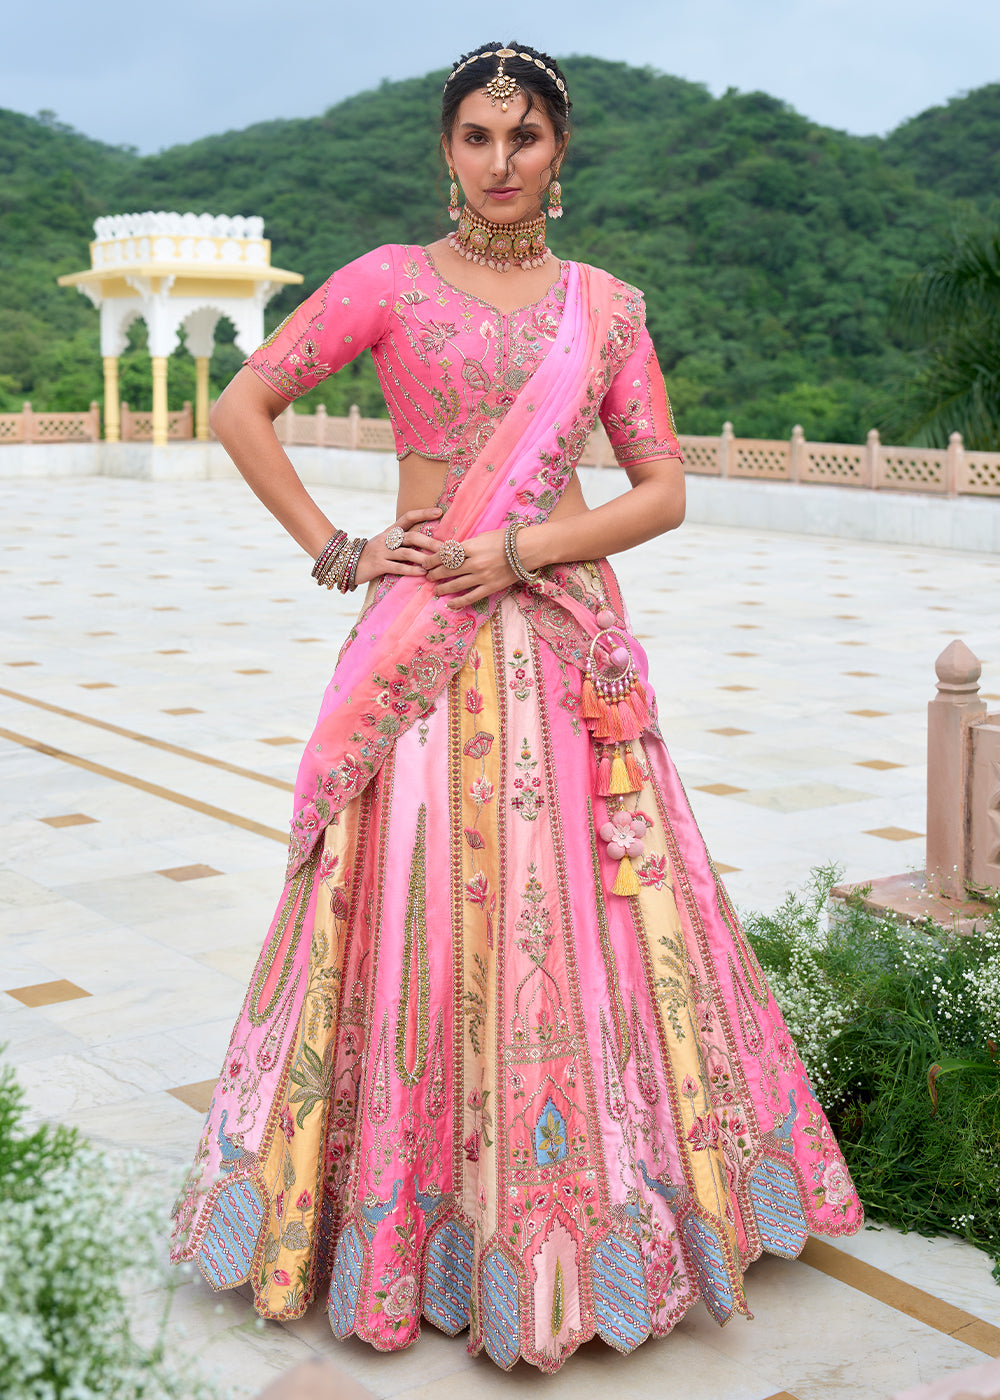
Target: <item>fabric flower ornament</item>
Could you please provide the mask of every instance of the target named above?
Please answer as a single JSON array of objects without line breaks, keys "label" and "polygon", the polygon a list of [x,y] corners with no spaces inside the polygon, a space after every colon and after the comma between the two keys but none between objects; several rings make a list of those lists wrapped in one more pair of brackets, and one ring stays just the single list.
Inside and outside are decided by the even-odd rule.
[{"label": "fabric flower ornament", "polygon": [[610,859],[619,861],[619,869],[611,893],[619,895],[637,895],[640,889],[639,881],[630,863],[631,859],[643,857],[645,851],[643,840],[649,827],[644,817],[621,809],[600,827],[598,834],[607,844],[607,853]]}]

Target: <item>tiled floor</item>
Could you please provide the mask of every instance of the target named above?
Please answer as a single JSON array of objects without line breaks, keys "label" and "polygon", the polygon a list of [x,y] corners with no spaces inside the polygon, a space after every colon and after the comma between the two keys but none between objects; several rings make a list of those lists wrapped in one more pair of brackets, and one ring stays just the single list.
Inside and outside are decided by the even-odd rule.
[{"label": "tiled floor", "polygon": [[[239,483],[164,483],[89,479],[0,485],[0,838],[0,1030],[37,1114],[79,1125],[101,1142],[141,1149],[155,1174],[176,1179],[187,1165],[241,996],[280,888],[291,780],[354,604],[314,587],[305,561]],[[690,526],[619,561],[623,585],[650,660],[664,729],[707,840],[739,906],[769,906],[819,862],[840,861],[850,879],[891,874],[923,863],[925,705],[934,693],[934,658],[958,635],[984,660],[983,692],[1000,703],[1000,562],[988,557]],[[412,1352],[382,1357],[359,1343],[335,1344],[320,1310],[291,1326],[256,1327],[246,1299],[189,1280],[178,1292],[177,1313],[193,1346],[248,1396],[286,1365],[321,1350],[383,1397],[597,1396],[613,1386],[624,1396],[718,1400],[763,1400],[786,1392],[799,1400],[872,1400],[983,1359],[968,1340],[973,1318],[1000,1327],[1000,1293],[982,1256],[960,1242],[880,1231],[838,1244],[836,1249],[961,1310],[962,1326],[925,1319],[849,1280],[800,1261],[762,1260],[747,1276],[755,1323],[737,1321],[721,1331],[698,1310],[669,1337],[623,1359],[594,1343],[551,1379],[522,1366],[508,1377],[429,1327]],[[392,521],[391,501],[373,492],[316,492],[331,514],[366,532]]]}]

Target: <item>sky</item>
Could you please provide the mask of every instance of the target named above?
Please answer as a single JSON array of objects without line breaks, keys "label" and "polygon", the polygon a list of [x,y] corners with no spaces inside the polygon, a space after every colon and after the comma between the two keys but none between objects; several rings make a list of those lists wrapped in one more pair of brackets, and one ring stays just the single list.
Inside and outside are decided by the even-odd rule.
[{"label": "sky", "polygon": [[532,0],[512,37],[474,4],[439,4],[432,0],[297,0],[292,6],[257,0],[176,0],[170,5],[135,4],[135,0],[37,0],[7,9],[0,63],[0,105],[32,115],[44,109],[92,138],[149,152],[268,119],[317,115],[341,99],[379,84],[449,66],[463,51],[513,37],[564,59],[578,52],[650,67],[706,85],[716,95],[731,87],[769,92],[818,122],[859,134],[883,134],[920,111],[1000,77],[1000,4],[995,0],[558,0]]}]

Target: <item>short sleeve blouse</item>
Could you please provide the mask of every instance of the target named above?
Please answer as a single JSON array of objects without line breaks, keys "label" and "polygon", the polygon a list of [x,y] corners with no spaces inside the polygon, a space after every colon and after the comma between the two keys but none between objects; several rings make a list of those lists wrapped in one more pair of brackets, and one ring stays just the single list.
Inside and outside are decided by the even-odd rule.
[{"label": "short sleeve blouse", "polygon": [[[371,351],[392,424],[399,459],[412,452],[439,460],[448,460],[477,401],[502,374],[516,388],[520,364],[545,352],[556,336],[565,300],[569,264],[540,300],[508,314],[450,284],[439,273],[428,251],[420,247],[385,244],[337,271],[268,336],[246,362],[279,395],[293,401],[367,349]],[[599,412],[618,460],[625,466],[680,454],[663,379],[649,335],[643,325],[630,356],[610,385]]]}]

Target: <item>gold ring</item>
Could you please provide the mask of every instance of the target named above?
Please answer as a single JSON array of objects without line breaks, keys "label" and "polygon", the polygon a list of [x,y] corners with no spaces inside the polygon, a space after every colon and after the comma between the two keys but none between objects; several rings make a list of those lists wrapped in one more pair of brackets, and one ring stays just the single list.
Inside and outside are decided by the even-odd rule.
[{"label": "gold ring", "polygon": [[385,537],[385,543],[387,550],[394,551],[402,546],[404,539],[404,530],[398,524],[390,528]]}]

